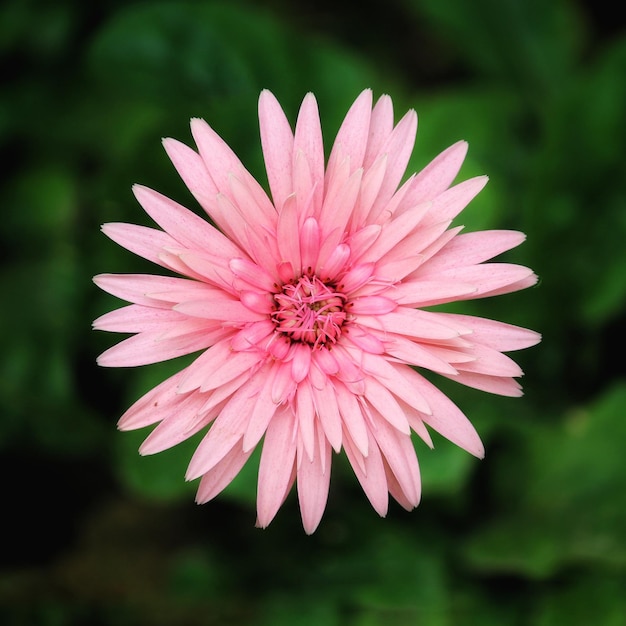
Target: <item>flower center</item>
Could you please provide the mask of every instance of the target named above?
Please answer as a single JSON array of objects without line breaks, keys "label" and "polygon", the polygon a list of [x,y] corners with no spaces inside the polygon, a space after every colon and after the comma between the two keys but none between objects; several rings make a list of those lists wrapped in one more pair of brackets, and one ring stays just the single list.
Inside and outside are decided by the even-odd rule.
[{"label": "flower center", "polygon": [[323,283],[318,277],[305,275],[284,285],[281,293],[276,294],[274,298],[276,309],[272,316],[278,330],[288,336],[291,340],[310,344],[314,347],[320,347],[328,343],[336,342],[341,333],[341,328],[347,317],[344,308],[346,296],[336,290],[336,285]]}]

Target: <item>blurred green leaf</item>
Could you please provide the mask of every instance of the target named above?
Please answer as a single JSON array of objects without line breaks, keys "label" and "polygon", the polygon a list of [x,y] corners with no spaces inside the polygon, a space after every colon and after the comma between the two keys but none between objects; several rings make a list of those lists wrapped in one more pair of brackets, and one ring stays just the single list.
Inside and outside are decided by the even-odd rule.
[{"label": "blurred green leaf", "polygon": [[515,496],[511,512],[495,518],[486,526],[478,530],[462,551],[472,566],[482,571],[515,573],[535,577],[547,577],[569,563],[597,563],[611,567],[624,567],[626,563],[626,495],[623,488],[626,478],[626,467],[623,462],[622,442],[626,436],[626,422],[623,418],[626,405],[626,384],[619,384],[605,393],[590,408],[574,410],[561,425],[532,426],[526,430],[526,440],[529,446],[528,465],[517,474],[500,479]]},{"label": "blurred green leaf", "polygon": [[197,437],[191,438],[169,449],[154,455],[140,456],[138,450],[141,444],[149,433],[144,429],[136,431],[119,433],[114,441],[115,457],[115,469],[123,485],[140,496],[159,501],[173,501],[184,498],[192,498],[197,488],[197,482],[185,482],[185,472],[193,453],[199,442]]},{"label": "blurred green leaf", "polygon": [[433,439],[436,447],[432,451],[421,446],[418,455],[420,466],[423,496],[427,499],[433,496],[458,496],[466,484],[472,470],[479,461],[466,452],[434,434]]},{"label": "blurred green leaf", "polygon": [[518,104],[506,90],[465,88],[414,94],[411,103],[418,113],[419,123],[416,145],[409,166],[409,171],[418,171],[445,149],[460,140],[466,140],[470,147],[456,182],[476,176],[489,175],[492,180],[455,220],[455,224],[464,225],[467,231],[496,228],[515,224],[515,206],[511,204],[510,196],[505,182],[522,157],[517,146],[514,132],[516,121],[520,114]]},{"label": "blurred green leaf", "polygon": [[583,42],[584,23],[575,6],[565,0],[546,2],[539,0],[480,0],[470,3],[459,0],[405,0],[405,6],[414,13],[416,19],[426,19],[449,43],[456,51],[461,63],[479,70],[489,76],[515,85],[519,88],[527,90],[525,96],[534,100],[543,93],[558,88],[573,66]]},{"label": "blurred green leaf", "polygon": [[626,610],[626,599],[624,592],[626,581],[624,575],[600,573],[595,575],[585,574],[566,579],[555,585],[551,593],[545,593],[536,599],[536,610],[532,611],[532,624],[538,626],[552,626],[558,624],[567,624],[571,626],[587,626],[591,624],[600,624],[604,626],[623,626]]}]

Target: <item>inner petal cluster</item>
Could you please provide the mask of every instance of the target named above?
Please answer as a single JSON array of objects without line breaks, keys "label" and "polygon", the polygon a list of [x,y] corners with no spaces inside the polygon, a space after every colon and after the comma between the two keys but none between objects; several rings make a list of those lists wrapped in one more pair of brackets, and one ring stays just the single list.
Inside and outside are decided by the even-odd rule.
[{"label": "inner petal cluster", "polygon": [[345,309],[346,297],[344,293],[339,292],[333,283],[324,283],[315,275],[304,275],[299,278],[283,285],[282,291],[274,295],[275,309],[272,318],[278,331],[287,336],[290,340],[309,344],[313,347],[321,347],[327,344],[335,343],[341,334],[342,327],[347,317]]}]

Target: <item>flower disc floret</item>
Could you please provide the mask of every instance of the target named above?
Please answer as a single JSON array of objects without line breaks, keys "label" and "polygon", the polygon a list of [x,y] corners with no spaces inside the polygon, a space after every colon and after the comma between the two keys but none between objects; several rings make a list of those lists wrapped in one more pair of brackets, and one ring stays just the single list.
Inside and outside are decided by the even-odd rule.
[{"label": "flower disc floret", "polygon": [[285,335],[292,341],[306,343],[316,348],[336,343],[341,335],[343,325],[348,317],[344,308],[346,297],[343,293],[339,292],[334,284],[322,282],[317,276],[304,275],[282,286],[282,291],[274,296],[275,308],[272,318],[276,325],[276,330]]}]

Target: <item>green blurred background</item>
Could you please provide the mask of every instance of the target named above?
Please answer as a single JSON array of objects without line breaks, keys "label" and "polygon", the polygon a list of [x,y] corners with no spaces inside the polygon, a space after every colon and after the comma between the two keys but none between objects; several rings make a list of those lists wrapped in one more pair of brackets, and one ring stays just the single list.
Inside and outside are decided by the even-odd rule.
[{"label": "green blurred background", "polygon": [[[626,342],[626,209],[625,190],[626,36],[609,1],[532,0],[364,0],[358,7],[330,1],[151,2],[5,0],[0,9],[1,68],[0,131],[2,153],[0,447],[4,531],[0,556],[0,623],[13,626],[223,624],[358,626],[557,625],[626,625],[626,385],[623,352]],[[140,458],[136,450],[145,433],[118,433],[115,423],[127,405],[181,364],[169,363],[130,371],[97,369],[94,358],[119,337],[90,331],[90,320],[120,304],[91,285],[94,273],[155,271],[103,237],[98,226],[107,221],[148,222],[129,191],[139,181],[197,209],[159,144],[164,135],[190,143],[189,117],[202,116],[233,146],[249,169],[265,183],[255,110],[260,89],[271,88],[293,121],[305,92],[318,95],[327,147],[351,101],[364,87],[392,95],[398,116],[411,106],[418,111],[420,127],[411,169],[416,170],[457,139],[468,139],[471,149],[461,177],[489,173],[490,184],[461,216],[466,228],[512,228],[526,231],[529,240],[506,258],[533,267],[542,278],[538,288],[461,307],[463,311],[532,327],[545,335],[541,345],[514,356],[527,372],[523,399],[505,399],[440,383],[479,428],[488,452],[480,462],[438,437],[434,452],[416,442],[425,485],[422,505],[410,514],[393,504],[386,520],[378,519],[342,458],[336,456],[330,497],[323,523],[311,538],[302,531],[295,497],[290,498],[267,531],[254,529],[255,462],[216,500],[199,508],[182,476],[196,440],[155,457]]]}]

